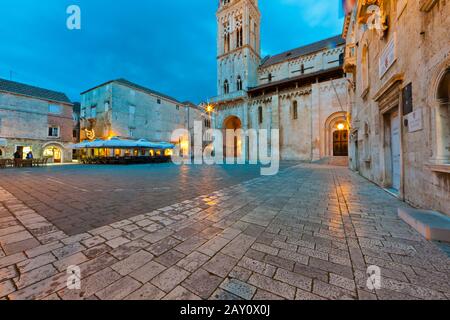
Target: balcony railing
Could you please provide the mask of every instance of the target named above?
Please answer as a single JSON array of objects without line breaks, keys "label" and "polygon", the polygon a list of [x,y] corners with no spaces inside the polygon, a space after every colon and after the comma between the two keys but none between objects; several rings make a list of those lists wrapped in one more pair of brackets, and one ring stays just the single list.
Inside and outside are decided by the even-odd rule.
[{"label": "balcony railing", "polygon": [[238,91],[237,91],[222,95],[211,98],[210,97],[210,102],[213,103],[220,103],[229,101],[236,100],[244,98],[247,94],[246,91],[242,90]]}]

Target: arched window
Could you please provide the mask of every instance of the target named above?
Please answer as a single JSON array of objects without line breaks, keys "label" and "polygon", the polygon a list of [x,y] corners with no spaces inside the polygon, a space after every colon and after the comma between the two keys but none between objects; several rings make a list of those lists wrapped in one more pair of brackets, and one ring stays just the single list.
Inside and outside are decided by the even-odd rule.
[{"label": "arched window", "polygon": [[229,92],[229,84],[228,80],[225,80],[224,83],[224,94],[228,94]]},{"label": "arched window", "polygon": [[236,40],[236,48],[239,48],[243,46],[243,28],[241,27],[237,29]]},{"label": "arched window", "polygon": [[237,79],[237,91],[239,91],[243,90],[243,85],[242,81],[241,76],[238,76]]},{"label": "arched window", "polygon": [[440,81],[438,88],[437,96],[438,102],[438,106],[436,114],[436,145],[435,159],[439,163],[443,163],[447,164],[450,163],[450,68],[448,68],[443,75]]},{"label": "arched window", "polygon": [[258,120],[259,124],[262,124],[263,122],[263,110],[261,105],[258,109]]},{"label": "arched window", "polygon": [[224,40],[224,53],[225,53],[229,52],[231,48],[230,47],[230,26],[229,22],[227,22],[223,24]]},{"label": "arched window", "polygon": [[230,48],[230,36],[229,34],[225,34],[224,37],[224,51],[225,53],[229,52]]},{"label": "arched window", "polygon": [[292,107],[292,111],[293,119],[296,120],[298,119],[298,102],[295,100],[294,99]]}]

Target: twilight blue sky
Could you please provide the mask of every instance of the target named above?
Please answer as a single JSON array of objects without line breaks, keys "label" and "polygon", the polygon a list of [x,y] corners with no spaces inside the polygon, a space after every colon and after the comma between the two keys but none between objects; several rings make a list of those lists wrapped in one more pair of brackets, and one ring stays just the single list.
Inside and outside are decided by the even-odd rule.
[{"label": "twilight blue sky", "polygon": [[[172,96],[182,101],[190,100],[196,103],[216,95],[216,23],[215,16],[218,0],[61,0],[0,0],[0,78],[9,79],[12,70],[13,80],[65,92],[74,101],[79,101],[79,93],[103,82],[121,77]],[[343,20],[339,18],[338,5],[342,0],[258,0],[262,16],[262,55],[271,55],[341,33]],[[71,31],[66,28],[66,8],[72,4],[80,5],[82,13],[82,30]]]}]

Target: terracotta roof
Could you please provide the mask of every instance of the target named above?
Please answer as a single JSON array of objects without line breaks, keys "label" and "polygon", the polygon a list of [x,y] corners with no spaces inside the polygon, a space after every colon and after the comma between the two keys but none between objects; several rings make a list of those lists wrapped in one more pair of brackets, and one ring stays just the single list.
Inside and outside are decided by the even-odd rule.
[{"label": "terracotta roof", "polygon": [[165,94],[156,91],[129,81],[123,78],[119,78],[121,79],[111,80],[95,87],[87,90],[80,94],[84,94],[88,92],[111,83],[116,83],[124,85],[134,89],[140,90],[153,95],[173,101],[181,104],[181,102],[174,98]]},{"label": "terracotta roof", "polygon": [[57,102],[69,104],[72,104],[68,97],[63,93],[46,89],[28,85],[16,82],[3,79],[0,79],[0,91],[22,95],[39,99]]},{"label": "terracotta roof", "polygon": [[297,58],[301,56],[308,55],[322,50],[330,47],[334,47],[345,44],[345,40],[340,35],[329,38],[304,46],[281,53],[270,57],[266,57],[263,61],[260,66],[262,68],[266,67],[286,61]]}]

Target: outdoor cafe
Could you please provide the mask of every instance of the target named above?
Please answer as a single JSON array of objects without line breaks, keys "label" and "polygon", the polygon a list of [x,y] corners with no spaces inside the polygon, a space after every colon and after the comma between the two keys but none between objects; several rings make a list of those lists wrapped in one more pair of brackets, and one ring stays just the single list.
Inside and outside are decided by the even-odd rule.
[{"label": "outdoor cafe", "polygon": [[43,158],[41,159],[0,159],[0,169],[3,169],[11,167],[12,168],[26,168],[37,167],[46,166],[48,163],[49,158]]},{"label": "outdoor cafe", "polygon": [[123,139],[116,137],[107,140],[98,139],[93,141],[88,141],[82,142],[73,146],[73,150],[79,150],[79,161],[84,164],[132,164],[155,163],[170,162],[175,145],[164,142],[151,142],[145,139],[135,140]]}]

